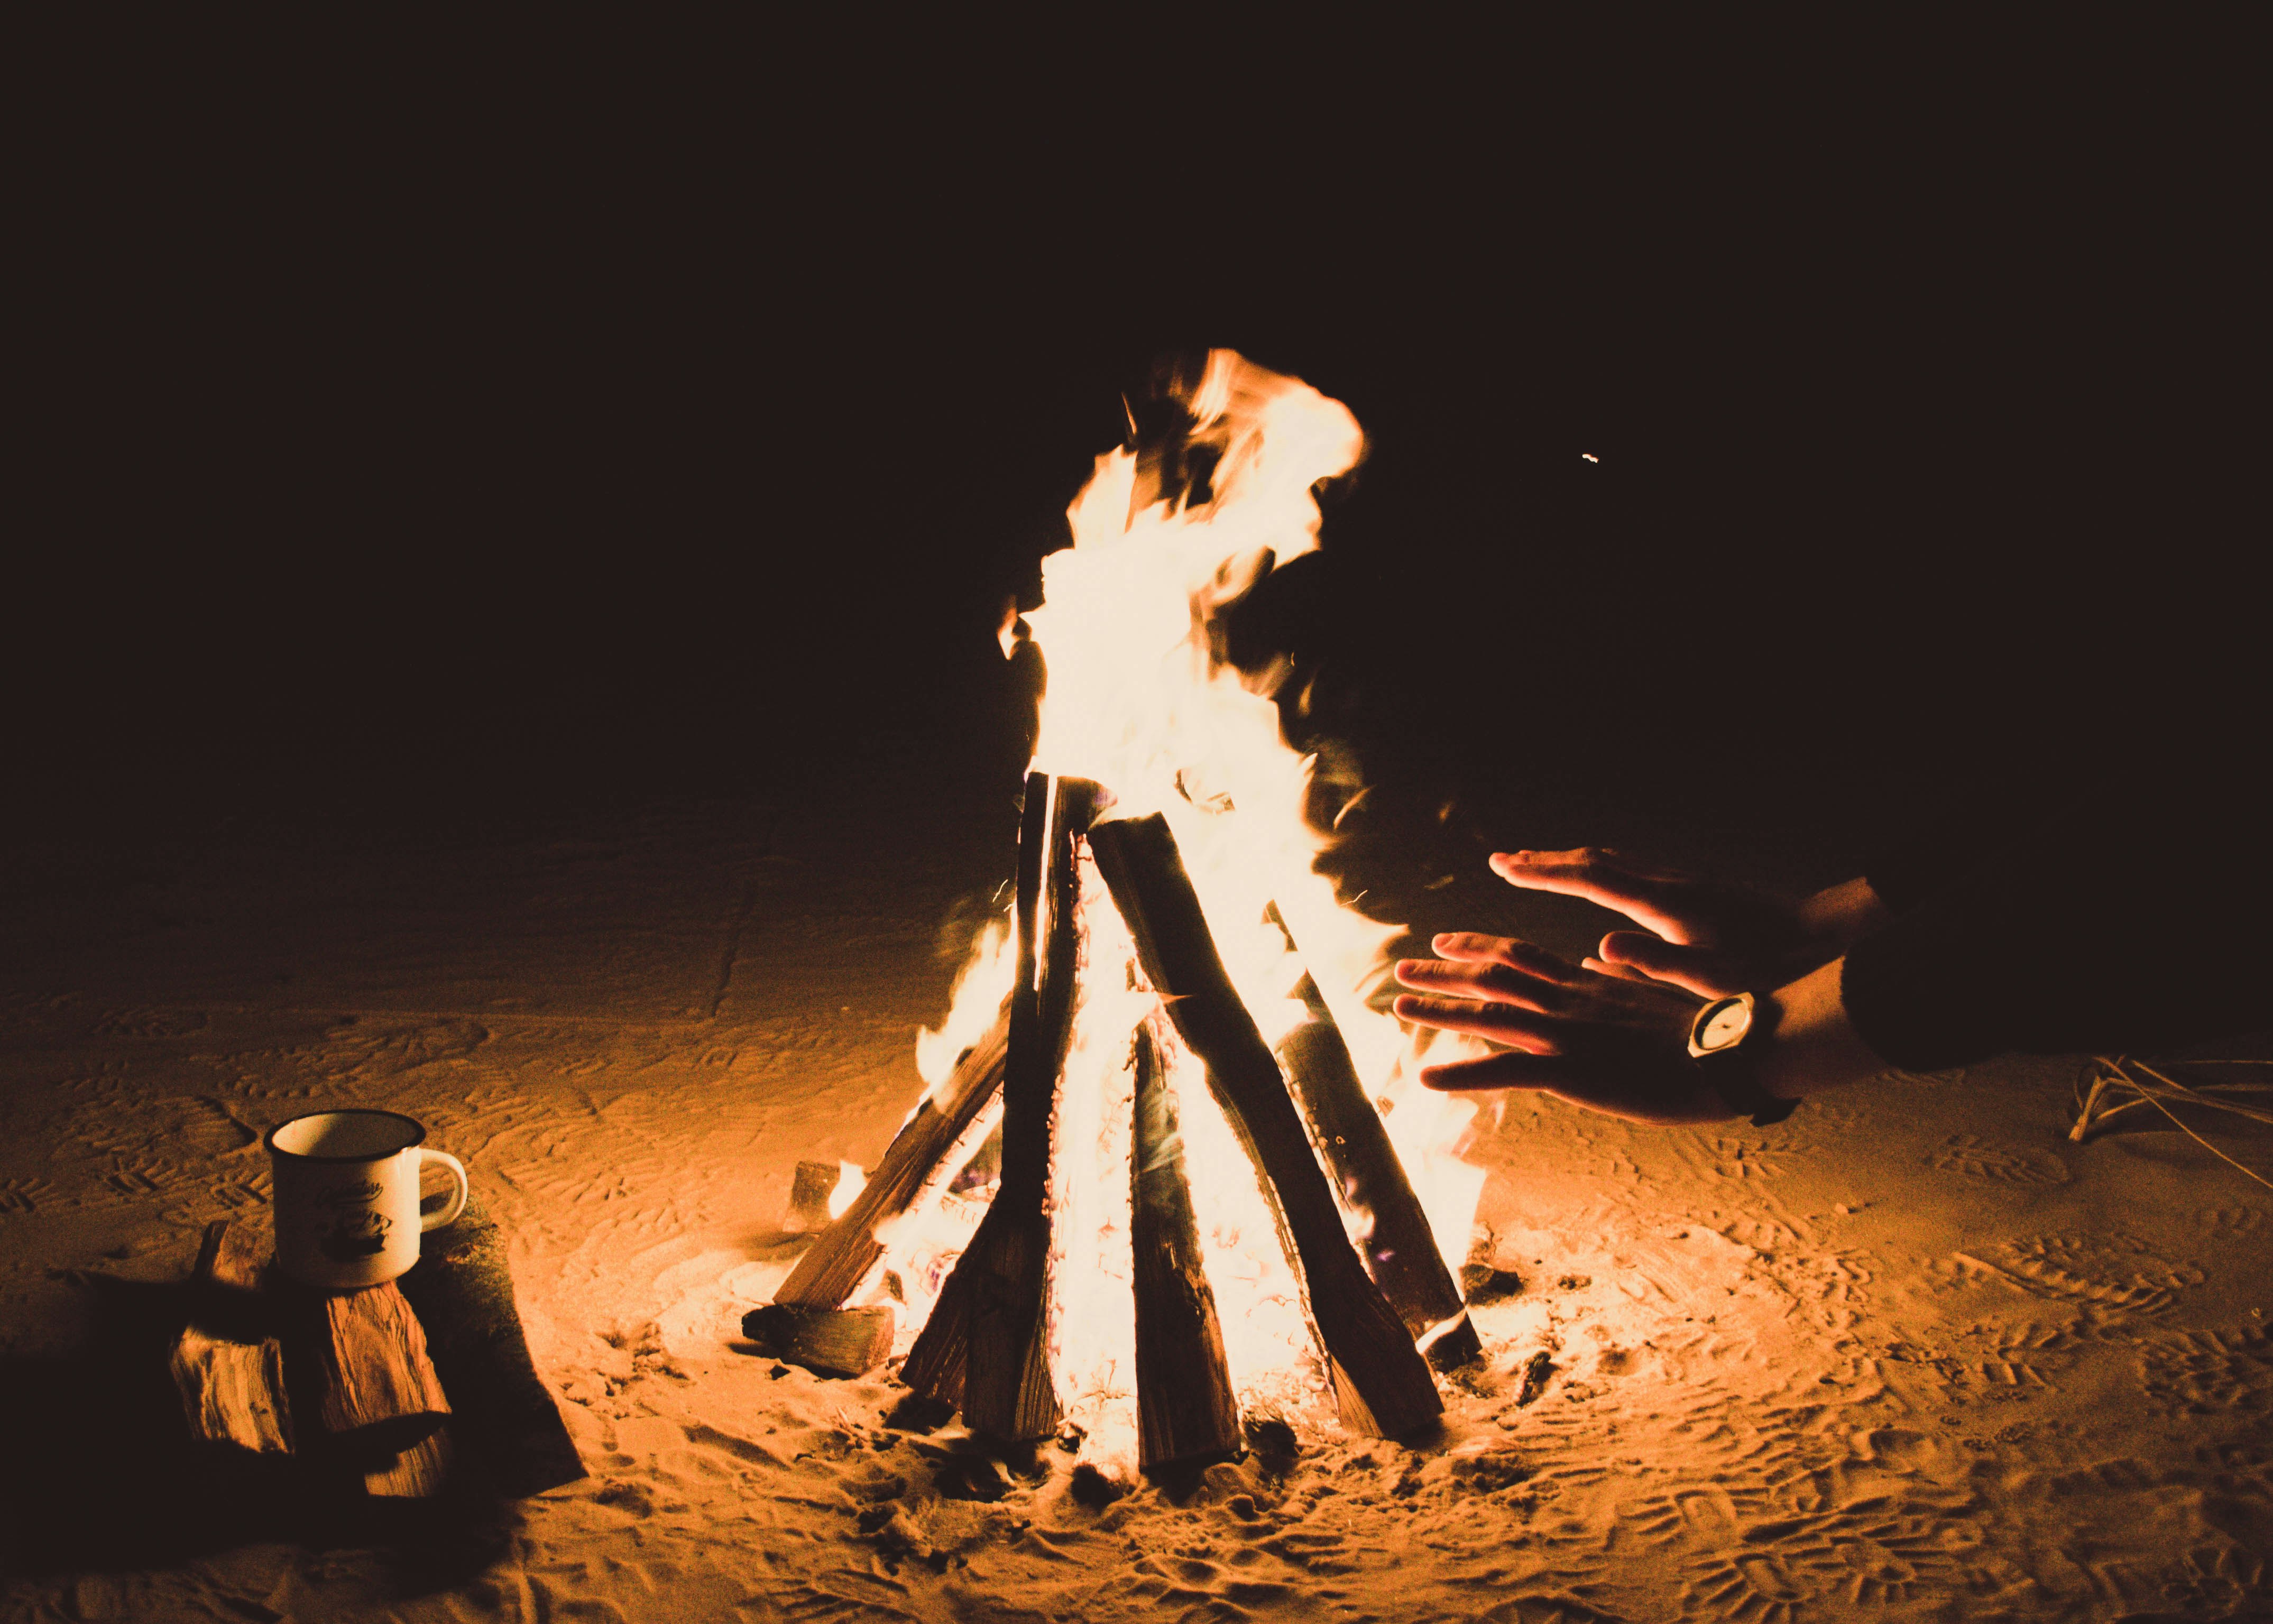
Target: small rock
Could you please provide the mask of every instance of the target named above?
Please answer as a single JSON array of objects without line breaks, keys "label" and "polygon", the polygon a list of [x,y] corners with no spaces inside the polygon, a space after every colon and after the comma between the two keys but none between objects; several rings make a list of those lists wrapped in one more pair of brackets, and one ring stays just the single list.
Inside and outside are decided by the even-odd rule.
[{"label": "small rock", "polygon": [[1093,1464],[1084,1462],[1076,1466],[1072,1474],[1069,1493],[1076,1502],[1092,1510],[1100,1510],[1118,1501],[1130,1491],[1128,1485],[1105,1473]]},{"label": "small rock", "polygon": [[1262,1471],[1268,1476],[1279,1477],[1292,1470],[1300,1455],[1299,1442],[1294,1429],[1285,1420],[1275,1418],[1249,1418],[1244,1429],[1248,1445]]},{"label": "small rock", "polygon": [[1460,1285],[1465,1301],[1471,1306],[1483,1306],[1507,1299],[1520,1294],[1524,1287],[1524,1281],[1515,1271],[1499,1269],[1486,1261],[1473,1261],[1464,1266],[1460,1272]]},{"label": "small rock", "polygon": [[882,1418],[882,1425],[892,1430],[928,1435],[951,1418],[955,1410],[954,1404],[911,1392],[900,1400]]},{"label": "small rock", "polygon": [[1516,1402],[1518,1407],[1527,1406],[1539,1397],[1555,1367],[1549,1354],[1543,1351],[1534,1353],[1525,1363],[1522,1373],[1522,1382]]},{"label": "small rock", "polygon": [[956,1455],[935,1468],[934,1481],[941,1494],[949,1499],[989,1502],[1001,1501],[1011,1486],[998,1463],[981,1456]]}]

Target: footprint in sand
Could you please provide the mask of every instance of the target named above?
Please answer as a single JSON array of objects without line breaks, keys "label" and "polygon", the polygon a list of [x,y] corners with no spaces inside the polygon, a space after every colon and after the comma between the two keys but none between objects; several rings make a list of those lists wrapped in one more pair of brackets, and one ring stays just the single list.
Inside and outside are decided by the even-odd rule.
[{"label": "footprint in sand", "polygon": [[0,1214],[33,1215],[39,1211],[42,1202],[53,1201],[56,1187],[43,1179],[29,1178],[0,1179]]},{"label": "footprint in sand", "polygon": [[1928,1164],[1939,1170],[1987,1181],[2026,1186],[2051,1186],[2067,1182],[2070,1176],[2066,1167],[2051,1152],[1999,1148],[1969,1134],[1955,1134],[1944,1141],[1927,1158]]},{"label": "footprint in sand", "polygon": [[490,1040],[490,1030],[476,1022],[461,1019],[430,1022],[365,1026],[348,1023],[326,1034],[323,1056],[326,1070],[334,1078],[368,1081],[391,1078],[437,1062],[467,1056]]},{"label": "footprint in sand", "polygon": [[2141,1351],[2138,1373],[2143,1388],[2174,1413],[2233,1413],[2262,1415],[2273,1409],[2273,1335],[2260,1326],[2246,1326],[2226,1329],[2179,1332],[2146,1344]]},{"label": "footprint in sand", "polygon": [[207,1025],[207,1015],[202,1011],[144,1007],[107,1012],[94,1029],[97,1037],[139,1038],[168,1038],[182,1037],[202,1029]]}]

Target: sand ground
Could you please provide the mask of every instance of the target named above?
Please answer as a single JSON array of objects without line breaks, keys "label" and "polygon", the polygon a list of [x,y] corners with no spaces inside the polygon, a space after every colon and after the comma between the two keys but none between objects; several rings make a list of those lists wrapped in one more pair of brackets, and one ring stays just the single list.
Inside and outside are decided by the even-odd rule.
[{"label": "sand ground", "polygon": [[[746,1352],[737,1326],[795,1255],[778,1229],[798,1159],[874,1160],[919,1090],[910,1038],[941,1010],[954,957],[1008,859],[1010,816],[994,790],[954,790],[911,809],[907,763],[881,756],[806,791],[441,821],[414,837],[323,819],[247,816],[131,846],[52,832],[11,857],[0,1042],[0,1334],[20,1406],[32,1373],[65,1369],[102,1333],[89,1276],[154,1282],[185,1275],[205,1223],[266,1206],[260,1129],[319,1103],[381,1104],[420,1116],[504,1223],[532,1350],[591,1471],[588,1479],[494,1514],[448,1562],[382,1529],[304,1544],[254,1526],[173,1541],[135,1458],[70,1459],[68,1413],[4,1468],[16,1499],[4,1616],[12,1620],[1394,1619],[1399,1620],[2215,1619],[2273,1617],[2273,1194],[2155,1122],[2078,1146],[2065,1137],[2080,1059],[2020,1059],[1819,1098],[1774,1129],[1646,1130],[1549,1104],[1514,1104],[1473,1153],[1491,1170],[1479,1216],[1522,1291],[1477,1313],[1491,1362],[1449,1388],[1444,1437],[1417,1448],[1340,1435],[1324,1415],[1303,1418],[1296,1450],[1216,1467],[1181,1495],[1144,1487],[1100,1509],[1073,1494],[1073,1456],[1051,1448],[1005,1475],[971,1469],[958,1431],[890,1431],[891,1381],[827,1381]],[[2220,1142],[2262,1169],[2273,1139],[2220,1124]],[[1527,1404],[1517,1372],[1543,1351],[1553,1373]]]}]

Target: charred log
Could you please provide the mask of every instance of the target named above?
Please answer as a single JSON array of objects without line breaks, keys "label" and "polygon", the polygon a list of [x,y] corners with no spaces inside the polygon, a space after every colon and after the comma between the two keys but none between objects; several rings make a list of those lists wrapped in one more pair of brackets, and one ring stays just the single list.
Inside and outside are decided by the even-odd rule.
[{"label": "charred log", "polygon": [[743,1333],[763,1352],[829,1377],[854,1377],[877,1368],[889,1357],[895,1335],[895,1316],[891,1307],[880,1306],[849,1309],[821,1309],[775,1303],[749,1312],[742,1320]]},{"label": "charred log", "polygon": [[1425,1351],[1429,1362],[1442,1371],[1456,1368],[1481,1354],[1481,1342],[1467,1316],[1462,1297],[1441,1256],[1424,1211],[1372,1102],[1367,1095],[1340,1032],[1309,977],[1301,988],[1311,1016],[1282,1038],[1277,1051],[1309,1124],[1312,1136],[1347,1203],[1369,1215],[1368,1233],[1359,1250],[1367,1271],[1416,1341],[1436,1330]]},{"label": "charred log", "polygon": [[1132,1161],[1132,1235],[1136,1336],[1136,1370],[1141,1469],[1148,1472],[1228,1457],[1239,1452],[1242,1438],[1237,1403],[1233,1395],[1215,1299],[1206,1275],[1186,1175],[1176,1103],[1149,1023],[1137,1029]]},{"label": "charred log", "polygon": [[1169,1017],[1185,1043],[1204,1063],[1212,1089],[1275,1202],[1290,1260],[1306,1285],[1310,1317],[1329,1359],[1345,1424],[1393,1438],[1421,1430],[1442,1415],[1442,1402],[1412,1337],[1366,1272],[1353,1246],[1279,1065],[1227,977],[1166,820],[1157,816],[1100,824],[1090,836],[1100,869],[1135,940],[1144,973],[1165,999]]},{"label": "charred log", "polygon": [[901,1374],[918,1394],[941,1400],[957,1394],[967,1426],[1008,1441],[1035,1440],[1054,1433],[1061,1417],[1046,1361],[1046,1273],[1051,1224],[1046,1202],[1052,1109],[1071,1036],[1078,955],[1078,842],[1092,818],[1101,793],[1092,782],[1031,774],[1021,827],[1016,901],[1017,954],[1003,1082],[1001,1170],[994,1200],[941,1291]]}]

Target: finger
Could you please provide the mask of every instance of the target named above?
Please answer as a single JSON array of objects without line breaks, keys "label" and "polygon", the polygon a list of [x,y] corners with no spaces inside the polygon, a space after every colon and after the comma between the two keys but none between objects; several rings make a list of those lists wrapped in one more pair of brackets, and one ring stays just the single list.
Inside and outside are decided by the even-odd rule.
[{"label": "finger", "polygon": [[1697,878],[1693,873],[1654,858],[1624,849],[1602,847],[1589,847],[1552,851],[1527,850],[1494,854],[1495,861],[1503,859],[1520,864],[1590,864],[1640,879],[1675,882],[1692,882]]},{"label": "finger", "polygon": [[1574,967],[1541,948],[1523,940],[1466,932],[1440,933],[1432,939],[1432,947],[1445,958],[1467,962],[1491,962],[1542,979],[1562,985],[1578,985],[1584,980]]},{"label": "finger", "polygon": [[1568,1062],[1561,1057],[1509,1051],[1474,1059],[1424,1066],[1418,1074],[1424,1086],[1440,1092],[1506,1089],[1544,1089],[1572,1081]]},{"label": "finger", "polygon": [[1455,998],[1513,1005],[1543,1013],[1560,1013],[1569,1003],[1569,995],[1562,984],[1549,983],[1496,962],[1465,962],[1427,960],[1403,960],[1395,964],[1395,979],[1401,984],[1421,992]]},{"label": "finger", "polygon": [[1690,934],[1671,908],[1677,905],[1676,893],[1688,879],[1668,870],[1644,873],[1619,865],[1602,849],[1587,848],[1567,852],[1494,854],[1489,866],[1506,882],[1516,887],[1576,896],[1623,914],[1648,928],[1678,941]]},{"label": "finger", "polygon": [[1597,957],[1591,956],[1582,961],[1582,967],[1601,975],[1617,979],[1645,983],[1650,981],[1651,977],[1624,964],[1608,962]]},{"label": "finger", "polygon": [[1723,997],[1745,990],[1736,966],[1722,955],[1708,950],[1669,943],[1658,937],[1635,932],[1614,932],[1605,935],[1597,950],[1602,960],[1640,972],[1641,977],[1677,985],[1703,997]]},{"label": "finger", "polygon": [[1593,1111],[1626,1120],[1654,1125],[1694,1124],[1724,1120],[1731,1114],[1727,1105],[1700,1091],[1685,1094],[1653,1088],[1628,1080],[1604,1077],[1560,1057],[1506,1052],[1422,1068],[1419,1074],[1423,1085],[1437,1092],[1505,1089],[1541,1091]]},{"label": "finger", "polygon": [[1562,1023],[1550,1017],[1497,1003],[1478,1003],[1461,999],[1401,994],[1394,1000],[1393,1010],[1399,1019],[1441,1029],[1467,1033],[1537,1052],[1552,1053],[1558,1048],[1554,1030]]}]

